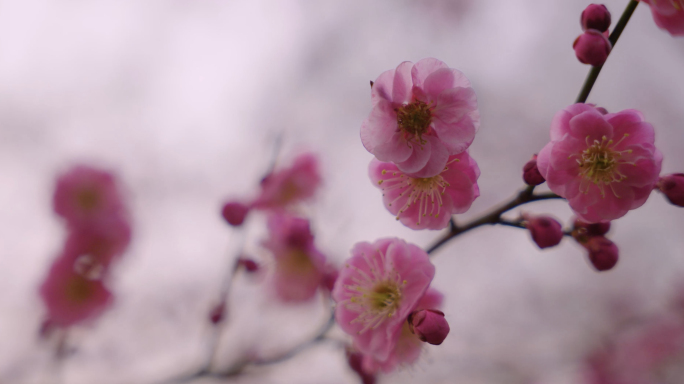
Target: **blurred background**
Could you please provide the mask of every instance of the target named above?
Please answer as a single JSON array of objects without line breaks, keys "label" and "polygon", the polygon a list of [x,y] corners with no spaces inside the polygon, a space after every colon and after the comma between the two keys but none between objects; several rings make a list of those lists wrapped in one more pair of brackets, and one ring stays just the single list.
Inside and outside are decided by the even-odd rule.
[{"label": "blurred background", "polygon": [[[479,162],[481,195],[460,221],[476,216],[522,188],[521,168],[547,141],[552,115],[573,102],[590,67],[576,61],[571,44],[580,33],[579,16],[589,1],[417,0],[340,1],[120,0],[0,0],[0,383],[152,383],[192,371],[205,361],[208,334],[207,314],[240,247],[259,259],[264,219],[255,214],[243,231],[227,227],[219,215],[225,199],[252,196],[270,163],[278,136],[283,138],[278,162],[285,165],[300,150],[320,153],[325,184],[309,211],[318,247],[340,266],[354,243],[395,235],[426,248],[441,232],[416,232],[403,227],[382,205],[380,193],[366,177],[371,156],[359,142],[359,126],[371,110],[369,80],[407,60],[435,57],[467,74],[477,94],[483,123],[469,153]],[[621,249],[620,262],[612,272],[595,273],[580,246],[567,238],[557,247],[540,252],[525,231],[506,227],[483,227],[454,240],[436,253],[437,275],[432,285],[443,292],[451,333],[442,346],[426,348],[418,364],[381,378],[380,383],[579,383],[584,358],[613,335],[622,319],[657,316],[665,311],[684,279],[684,212],[655,192],[643,207],[614,222],[610,236]],[[74,350],[56,375],[51,368],[51,346],[37,337],[45,313],[36,291],[63,243],[66,230],[50,208],[55,176],[80,161],[114,170],[124,185],[134,219],[134,242],[114,273],[115,305],[91,325],[76,328],[70,335]],[[637,108],[656,129],[656,145],[664,154],[663,173],[684,172],[684,38],[674,38],[656,27],[646,4],[637,9],[599,77],[589,100],[612,111]],[[216,359],[227,366],[244,353],[267,354],[282,351],[313,334],[327,313],[319,301],[293,307],[275,303],[261,279],[238,276],[232,296],[231,318]],[[320,344],[283,363],[251,371],[226,381],[241,383],[357,384],[339,346]],[[523,207],[527,213],[551,213],[568,225],[571,213],[562,201],[547,201]],[[628,1],[605,0],[615,23]],[[346,339],[338,329],[332,336]]]}]

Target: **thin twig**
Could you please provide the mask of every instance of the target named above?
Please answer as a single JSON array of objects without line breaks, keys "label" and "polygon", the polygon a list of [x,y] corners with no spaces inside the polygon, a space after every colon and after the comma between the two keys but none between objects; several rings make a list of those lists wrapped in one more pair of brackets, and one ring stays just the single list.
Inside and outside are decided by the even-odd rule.
[{"label": "thin twig", "polygon": [[[634,0],[631,0],[628,4],[620,19],[614,29],[609,38],[612,48],[614,48],[622,32],[627,24],[639,2]],[[577,103],[584,103],[587,99],[601,71],[603,65],[592,67],[575,102]]]}]

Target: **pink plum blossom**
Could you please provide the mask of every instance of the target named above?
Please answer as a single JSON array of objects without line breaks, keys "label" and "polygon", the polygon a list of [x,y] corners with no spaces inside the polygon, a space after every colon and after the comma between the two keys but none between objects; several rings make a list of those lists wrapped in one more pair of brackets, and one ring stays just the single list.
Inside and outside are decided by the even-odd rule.
[{"label": "pink plum blossom", "polygon": [[46,279],[39,289],[40,295],[48,311],[48,322],[56,326],[67,327],[94,318],[101,314],[112,303],[112,295],[101,280],[96,278],[91,278],[89,273],[83,274],[79,267],[74,261],[73,255],[65,254],[58,258],[53,264]]},{"label": "pink plum blossom", "polygon": [[537,216],[525,215],[525,225],[528,229],[534,242],[541,249],[555,246],[560,243],[564,235],[561,224],[557,220],[552,217],[544,215]]},{"label": "pink plum blossom", "polygon": [[426,291],[434,276],[435,270],[426,253],[418,247],[396,238],[379,239],[373,244],[365,242],[357,243],[351,251],[352,256],[341,271],[333,289],[332,296],[337,303],[335,314],[336,321],[343,331],[353,336],[355,349],[375,360],[385,362],[391,357],[409,313],[413,312]]},{"label": "pink plum blossom", "polygon": [[406,226],[413,229],[441,229],[447,226],[452,214],[467,212],[473,202],[479,195],[477,180],[480,175],[480,171],[476,162],[465,151],[459,154],[450,156],[442,172],[432,177],[424,178],[413,177],[404,173],[394,164],[373,159],[369,166],[369,175],[373,183],[383,191],[383,201],[387,209],[393,214]]},{"label": "pink plum blossom", "polygon": [[575,40],[573,44],[577,59],[584,64],[589,64],[593,66],[600,66],[604,64],[608,57],[612,48],[612,45],[604,33],[592,29],[586,31]]},{"label": "pink plum blossom", "polygon": [[589,4],[581,14],[580,23],[584,31],[591,29],[597,30],[601,32],[605,32],[608,30],[611,23],[611,15],[606,6],[602,4]]},{"label": "pink plum blossom", "polygon": [[78,165],[58,177],[53,198],[53,207],[55,212],[67,220],[71,224],[81,223],[99,218],[103,216],[125,215],[124,210],[114,175],[109,172],[84,165]]},{"label": "pink plum blossom", "polygon": [[475,94],[468,79],[459,71],[434,58],[427,58],[414,63],[406,61],[402,63],[395,69],[383,72],[372,85],[371,98],[373,107],[369,116],[362,124],[360,136],[364,147],[382,162],[394,162],[401,171],[414,177],[426,178],[435,176],[442,172],[448,161],[449,156],[458,154],[466,150],[472,142],[479,125],[480,118]]},{"label": "pink plum blossom", "polygon": [[657,184],[658,190],[662,192],[671,204],[681,207],[684,207],[684,173],[677,173],[675,174],[671,174],[660,178]]},{"label": "pink plum blossom", "polygon": [[640,0],[650,5],[654,20],[658,27],[667,31],[674,36],[684,36],[684,0]]},{"label": "pink plum blossom", "polygon": [[275,260],[273,280],[276,296],[284,302],[299,302],[308,300],[312,298],[323,281],[325,274],[326,263],[325,256],[315,248],[308,220],[283,213],[273,213],[268,220],[268,226],[270,238],[263,245],[272,252]]},{"label": "pink plum blossom", "polygon": [[641,113],[635,110],[628,110],[604,115],[592,105],[578,103],[570,106],[555,115],[551,128],[551,140],[540,152],[537,161],[540,172],[553,192],[567,199],[571,208],[581,220],[590,223],[614,220],[625,215],[628,211],[639,207],[644,204],[658,180],[662,162],[662,154],[654,145],[655,134],[652,126],[644,121]]},{"label": "pink plum blossom", "polygon": [[321,182],[318,160],[316,156],[310,153],[304,153],[295,158],[291,167],[275,171],[264,178],[261,182],[261,190],[260,194],[250,206],[260,209],[277,209],[313,197]]}]

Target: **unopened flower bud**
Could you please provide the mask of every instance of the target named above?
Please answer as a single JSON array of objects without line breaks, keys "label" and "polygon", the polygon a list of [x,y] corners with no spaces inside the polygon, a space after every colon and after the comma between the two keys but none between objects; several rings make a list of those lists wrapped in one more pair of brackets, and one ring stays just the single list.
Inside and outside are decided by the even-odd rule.
[{"label": "unopened flower bud", "polygon": [[612,48],[611,44],[607,37],[599,31],[590,28],[577,38],[573,44],[574,49],[577,57],[580,62],[594,66],[600,66],[604,64]]},{"label": "unopened flower bud", "polygon": [[657,184],[657,188],[663,193],[670,202],[675,205],[680,207],[684,207],[684,173],[678,173],[665,176],[660,178]]},{"label": "unopened flower bud", "polygon": [[604,271],[612,269],[618,262],[619,251],[617,246],[610,240],[602,236],[597,236],[589,239],[589,241],[584,245],[589,252],[588,257],[594,267],[599,271]]},{"label": "unopened flower bud", "polygon": [[602,4],[591,4],[581,13],[581,25],[583,30],[593,29],[602,32],[607,31],[611,23],[611,15],[606,6]]},{"label": "unopened flower bud", "polygon": [[259,270],[259,264],[255,261],[251,259],[247,258],[239,258],[237,261],[237,267],[243,267],[246,271],[251,273],[255,272]]},{"label": "unopened flower bud", "polygon": [[583,244],[587,242],[591,237],[600,236],[604,235],[610,230],[611,222],[587,223],[579,219],[575,219],[573,226],[572,236],[580,243]]},{"label": "unopened flower bud", "polygon": [[523,179],[526,184],[534,186],[539,185],[545,182],[545,178],[541,174],[537,166],[537,155],[535,154],[530,161],[525,164],[523,168]]},{"label": "unopened flower bud", "polygon": [[250,207],[242,203],[237,202],[233,201],[227,203],[223,206],[222,213],[223,218],[232,226],[238,226],[242,225],[250,209]]},{"label": "unopened flower bud", "polygon": [[450,330],[450,328],[445,318],[444,314],[441,311],[430,309],[413,312],[408,319],[410,331],[417,335],[421,341],[434,345],[440,345],[446,338]]},{"label": "unopened flower bud", "polygon": [[529,230],[534,242],[542,249],[558,245],[562,239],[564,235],[561,224],[556,220],[548,216],[525,216],[526,226]]},{"label": "unopened flower bud", "polygon": [[225,312],[225,301],[222,301],[213,307],[209,314],[209,318],[212,324],[217,324],[223,321]]}]

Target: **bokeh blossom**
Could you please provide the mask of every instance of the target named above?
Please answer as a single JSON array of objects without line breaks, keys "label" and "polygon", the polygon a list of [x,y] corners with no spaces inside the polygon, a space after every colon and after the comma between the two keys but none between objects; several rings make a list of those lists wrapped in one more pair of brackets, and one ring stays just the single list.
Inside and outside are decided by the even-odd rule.
[{"label": "bokeh blossom", "polygon": [[684,0],[640,0],[650,5],[652,15],[657,26],[668,31],[668,32],[674,36],[684,36]]},{"label": "bokeh blossom", "polygon": [[452,214],[467,212],[473,202],[479,195],[477,180],[480,175],[480,171],[476,162],[465,152],[456,155],[450,156],[447,164],[440,173],[432,177],[422,178],[408,176],[404,173],[394,164],[380,161],[373,159],[369,166],[369,174],[373,183],[383,191],[383,201],[386,208],[393,214],[406,226],[413,229],[441,229],[447,226]]},{"label": "bokeh blossom", "polygon": [[47,317],[50,324],[62,327],[70,326],[96,317],[112,303],[112,295],[101,280],[94,276],[91,268],[83,269],[80,265],[81,261],[72,254],[64,254],[55,261],[49,271],[47,277],[40,287],[39,292],[47,309]]},{"label": "bokeh blossom", "polygon": [[323,281],[326,271],[326,263],[325,256],[315,248],[313,235],[310,230],[309,220],[284,213],[274,213],[268,219],[269,239],[263,243],[272,253],[275,260],[275,266],[273,276],[273,283],[276,295],[281,300],[287,302],[299,302],[308,300],[312,298]]},{"label": "bokeh blossom", "polygon": [[415,63],[403,62],[395,69],[382,73],[372,85],[371,97],[373,108],[368,118],[363,122],[360,134],[364,147],[381,161],[395,163],[401,171],[415,177],[425,178],[436,176],[444,169],[450,156],[465,151],[473,141],[480,119],[475,94],[468,79],[459,71],[434,58],[426,58]]},{"label": "bokeh blossom", "polygon": [[83,165],[78,165],[61,175],[57,180],[53,201],[53,210],[60,216],[66,219],[70,225],[97,220],[103,217],[125,215],[119,192],[116,186],[114,176],[109,172]]},{"label": "bokeh blossom", "polygon": [[434,276],[435,270],[426,253],[418,247],[396,238],[379,239],[373,244],[365,242],[357,243],[351,251],[352,256],[341,271],[333,290],[332,297],[337,303],[335,314],[336,321],[343,331],[353,336],[355,349],[375,360],[383,362],[388,360],[394,351],[398,339],[409,314],[413,312],[426,291]]},{"label": "bokeh blossom", "polygon": [[282,208],[300,201],[308,199],[314,196],[316,190],[321,182],[318,160],[314,154],[310,153],[303,153],[295,158],[292,165],[289,167],[275,171],[266,176],[261,182],[261,190],[259,196],[252,202],[251,206],[260,209],[267,209]]},{"label": "bokeh blossom", "polygon": [[644,121],[641,113],[635,110],[628,110],[604,115],[592,105],[579,103],[570,106],[555,115],[551,128],[551,140],[540,152],[537,160],[539,169],[551,190],[569,201],[569,205],[581,220],[590,223],[613,220],[623,216],[630,210],[637,208],[644,204],[658,180],[662,162],[662,154],[654,145],[655,137],[653,127]]}]

